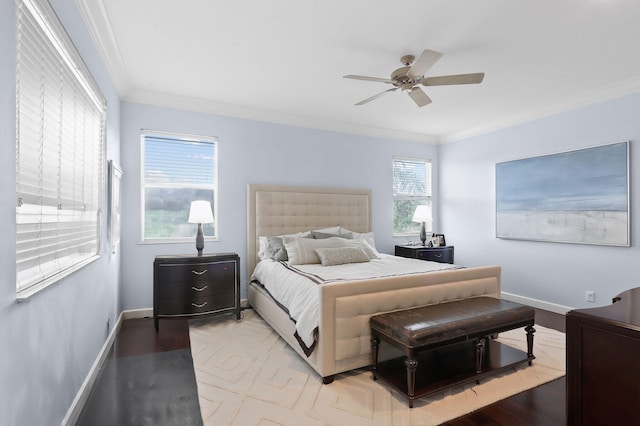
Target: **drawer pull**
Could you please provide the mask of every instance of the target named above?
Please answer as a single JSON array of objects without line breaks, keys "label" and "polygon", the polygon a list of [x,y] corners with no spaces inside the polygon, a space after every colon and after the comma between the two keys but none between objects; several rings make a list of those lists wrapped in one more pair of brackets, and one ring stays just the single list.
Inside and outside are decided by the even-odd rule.
[{"label": "drawer pull", "polygon": [[202,275],[207,272],[206,268],[204,271],[192,271],[194,270],[190,271],[196,275]]},{"label": "drawer pull", "polygon": [[199,292],[200,292],[208,288],[208,287],[206,284],[204,287],[198,288],[194,286],[192,286],[192,290]]},{"label": "drawer pull", "polygon": [[439,258],[443,257],[442,256],[442,254],[434,254],[434,257]]},{"label": "drawer pull", "polygon": [[192,302],[192,306],[193,306],[197,308],[201,308],[207,305],[208,302],[206,300],[205,302],[201,304],[193,303]]}]

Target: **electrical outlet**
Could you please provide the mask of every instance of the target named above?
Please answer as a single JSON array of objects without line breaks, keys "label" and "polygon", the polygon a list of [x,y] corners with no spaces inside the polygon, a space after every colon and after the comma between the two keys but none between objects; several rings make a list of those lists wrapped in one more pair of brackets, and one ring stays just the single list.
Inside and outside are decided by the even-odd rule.
[{"label": "electrical outlet", "polygon": [[587,289],[585,296],[586,301],[589,302],[594,303],[595,301],[595,292],[593,291],[588,291]]}]

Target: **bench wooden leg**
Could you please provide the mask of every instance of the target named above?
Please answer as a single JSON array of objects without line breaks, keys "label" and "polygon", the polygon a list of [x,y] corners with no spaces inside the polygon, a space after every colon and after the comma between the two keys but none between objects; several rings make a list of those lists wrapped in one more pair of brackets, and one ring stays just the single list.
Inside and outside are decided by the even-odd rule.
[{"label": "bench wooden leg", "polygon": [[380,341],[380,339],[375,336],[372,335],[371,339],[372,367],[372,374],[373,380],[377,380],[377,369],[378,353]]},{"label": "bench wooden leg", "polygon": [[409,400],[409,407],[413,409],[413,405],[415,398],[415,376],[416,370],[418,363],[416,359],[408,357],[405,361],[406,368],[407,372],[407,393]]},{"label": "bench wooden leg", "polygon": [[478,339],[476,343],[476,373],[479,373],[478,374],[482,372],[482,366],[483,358],[485,350],[485,337]]},{"label": "bench wooden leg", "polygon": [[334,381],[335,375],[329,375],[331,376],[327,376],[323,377],[323,384],[327,385],[332,383]]},{"label": "bench wooden leg", "polygon": [[530,367],[532,364],[532,360],[536,358],[533,354],[533,345],[535,329],[533,326],[529,325],[529,326],[525,327],[525,329],[527,333],[527,355],[529,359],[528,363]]}]

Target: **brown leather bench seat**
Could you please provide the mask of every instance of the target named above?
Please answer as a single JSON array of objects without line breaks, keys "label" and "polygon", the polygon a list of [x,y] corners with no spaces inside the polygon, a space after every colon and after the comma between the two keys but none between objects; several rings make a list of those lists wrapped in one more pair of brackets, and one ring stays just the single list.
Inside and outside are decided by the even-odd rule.
[{"label": "brown leather bench seat", "polygon": [[[526,357],[517,362],[530,362],[535,358],[533,355],[534,309],[517,303],[490,297],[478,297],[463,300],[391,312],[370,317],[372,341],[372,359],[374,380],[378,374],[378,350],[380,341],[384,340],[402,351],[406,357],[406,390],[401,386],[408,396],[411,408],[416,395],[415,388],[415,372],[418,364],[417,357],[418,353],[443,347],[466,341],[475,341],[476,367],[475,376],[470,376],[466,379],[477,380],[483,373],[483,359],[487,337],[505,331],[522,327],[526,328],[528,345]],[[389,383],[398,384],[398,380],[392,379]],[[383,379],[389,378],[380,372]]]}]

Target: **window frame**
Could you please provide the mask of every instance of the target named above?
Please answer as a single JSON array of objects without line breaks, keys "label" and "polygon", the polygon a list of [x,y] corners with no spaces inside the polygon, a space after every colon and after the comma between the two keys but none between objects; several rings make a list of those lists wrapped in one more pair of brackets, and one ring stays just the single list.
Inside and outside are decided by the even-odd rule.
[{"label": "window frame", "polygon": [[[214,176],[214,183],[210,188],[213,192],[213,199],[207,201],[211,202],[215,224],[215,236],[204,234],[204,241],[219,241],[219,234],[220,224],[218,212],[219,176],[219,139],[214,136],[210,136],[176,132],[142,129],[140,133],[140,237],[139,244],[160,244],[183,243],[193,242],[196,235],[194,230],[193,237],[148,237],[145,235],[146,193],[147,186],[145,178],[145,142],[146,137],[151,137],[171,139],[186,143],[192,142],[207,143],[211,143],[214,148],[214,157],[212,165]],[[207,189],[205,185],[192,188]]]},{"label": "window frame", "polygon": [[[430,205],[432,214],[434,209],[433,202],[433,163],[431,159],[420,158],[400,156],[394,156],[392,159],[392,186],[393,208],[393,237],[409,237],[418,236],[420,233],[420,225],[416,225],[417,227],[416,231],[406,232],[396,232],[396,201],[406,200],[409,201],[424,201],[426,205]],[[393,172],[395,163],[400,161],[428,164],[428,174],[426,178],[425,186],[429,195],[420,195],[398,194],[395,193],[395,177]],[[433,221],[425,224],[427,233],[433,233]]]},{"label": "window frame", "polygon": [[[17,0],[15,13],[16,29],[16,243],[16,299],[21,302],[101,257],[102,241],[102,211],[105,193],[106,123],[106,101],[97,84],[55,12],[46,0]],[[36,164],[31,160],[36,152],[40,153],[40,162]],[[72,160],[62,154],[73,152]]]}]

